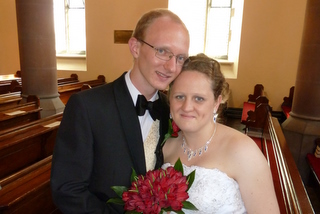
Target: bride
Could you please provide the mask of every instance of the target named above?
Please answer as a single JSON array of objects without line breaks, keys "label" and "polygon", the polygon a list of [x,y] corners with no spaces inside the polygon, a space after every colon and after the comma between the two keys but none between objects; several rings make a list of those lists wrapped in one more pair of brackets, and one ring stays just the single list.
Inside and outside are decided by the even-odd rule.
[{"label": "bride", "polygon": [[164,157],[163,169],[174,164],[179,157],[183,164],[185,176],[195,169],[196,173],[194,182],[188,192],[190,201],[197,207],[199,211],[182,210],[186,213],[268,213],[280,213],[275,193],[270,169],[265,158],[253,140],[239,131],[216,122],[217,110],[224,96],[228,94],[228,88],[218,62],[201,53],[190,58],[184,65],[180,74],[170,86],[169,96],[170,104],[170,110],[172,118],[181,130],[177,138],[169,138],[164,145],[163,149]]}]

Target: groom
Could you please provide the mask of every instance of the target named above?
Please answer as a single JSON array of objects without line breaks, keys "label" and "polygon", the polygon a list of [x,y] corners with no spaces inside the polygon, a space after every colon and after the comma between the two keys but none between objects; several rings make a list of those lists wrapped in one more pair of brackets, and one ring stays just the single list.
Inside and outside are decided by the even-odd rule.
[{"label": "groom", "polygon": [[[189,35],[185,26],[178,16],[165,9],[157,9],[144,14],[137,24],[132,37],[128,43],[130,51],[134,59],[133,67],[130,71],[126,72],[115,81],[106,85],[81,92],[72,96],[67,103],[64,114],[57,136],[52,163],[51,184],[53,200],[59,209],[64,213],[123,213],[123,207],[105,203],[108,199],[116,196],[110,186],[129,186],[132,168],[136,170],[137,174],[145,174],[147,170],[160,167],[164,163],[160,144],[168,129],[169,109],[166,96],[157,90],[165,90],[168,85],[180,72],[183,63],[188,56],[189,40]],[[145,103],[148,101],[156,101],[156,103]]]}]

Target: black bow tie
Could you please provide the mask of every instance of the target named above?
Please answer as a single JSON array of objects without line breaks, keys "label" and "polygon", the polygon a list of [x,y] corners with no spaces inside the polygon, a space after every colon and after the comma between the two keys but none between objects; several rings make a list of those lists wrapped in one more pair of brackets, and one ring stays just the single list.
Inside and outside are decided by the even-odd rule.
[{"label": "black bow tie", "polygon": [[152,120],[160,119],[160,114],[161,108],[159,99],[153,102],[151,101],[147,101],[145,97],[142,95],[138,95],[136,106],[136,111],[139,116],[140,116],[144,115],[146,110],[149,110],[150,116],[154,119]]}]

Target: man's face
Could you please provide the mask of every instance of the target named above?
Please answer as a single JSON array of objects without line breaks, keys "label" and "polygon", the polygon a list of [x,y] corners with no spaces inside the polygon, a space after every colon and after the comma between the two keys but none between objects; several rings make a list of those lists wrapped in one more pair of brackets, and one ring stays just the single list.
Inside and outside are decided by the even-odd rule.
[{"label": "man's face", "polygon": [[175,56],[179,55],[184,56],[188,56],[189,42],[189,36],[188,32],[184,26],[180,24],[176,23],[172,21],[167,17],[163,17],[156,20],[147,30],[145,34],[146,35],[143,40],[156,48],[160,48],[171,52],[175,55],[170,60],[166,61],[159,58],[155,56],[156,50],[140,41],[139,54],[136,59],[136,63],[137,67],[141,74],[139,82],[143,86],[138,86],[138,88],[143,94],[143,90],[149,90],[154,89],[162,90],[166,89],[170,82],[172,82],[181,71],[182,65],[177,64],[176,58]]}]

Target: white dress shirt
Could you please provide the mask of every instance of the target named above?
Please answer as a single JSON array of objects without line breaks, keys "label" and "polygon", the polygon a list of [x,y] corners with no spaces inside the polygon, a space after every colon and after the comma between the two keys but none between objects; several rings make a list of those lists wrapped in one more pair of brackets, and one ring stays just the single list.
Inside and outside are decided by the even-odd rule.
[{"label": "white dress shirt", "polygon": [[[150,115],[149,111],[146,111],[144,115],[142,116],[138,116],[142,133],[143,141],[144,143],[149,133],[151,128],[154,121]],[[125,78],[126,83],[133,101],[133,102],[136,107],[137,98],[139,94],[141,94],[138,89],[134,86],[130,78],[131,69],[130,71],[126,73]],[[158,93],[156,92],[150,100],[147,101],[154,101],[158,99]]]}]

